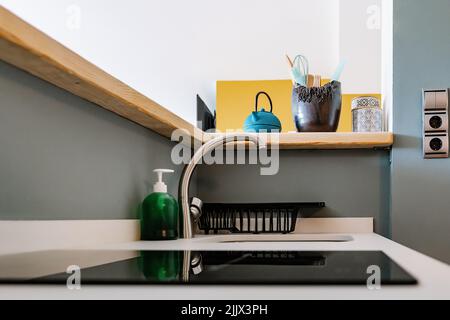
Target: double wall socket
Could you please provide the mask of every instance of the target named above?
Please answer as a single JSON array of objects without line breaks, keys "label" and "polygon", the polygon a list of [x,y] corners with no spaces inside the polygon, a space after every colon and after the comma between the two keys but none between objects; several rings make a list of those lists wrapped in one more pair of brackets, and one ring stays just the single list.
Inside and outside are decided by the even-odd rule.
[{"label": "double wall socket", "polygon": [[449,108],[449,89],[437,89],[435,90],[423,90],[423,150],[424,158],[428,159],[433,158],[449,158],[449,118],[448,114]]}]

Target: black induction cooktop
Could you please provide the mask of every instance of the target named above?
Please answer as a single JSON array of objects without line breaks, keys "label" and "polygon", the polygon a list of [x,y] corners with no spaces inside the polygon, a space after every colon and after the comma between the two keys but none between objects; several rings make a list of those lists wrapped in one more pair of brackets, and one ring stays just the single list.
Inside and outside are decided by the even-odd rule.
[{"label": "black induction cooktop", "polygon": [[40,284],[66,284],[68,279],[79,265],[81,284],[195,284],[214,285],[237,284],[325,285],[366,285],[369,277],[375,270],[379,270],[381,284],[412,285],[418,283],[415,279],[381,251],[331,251],[327,252],[305,251],[48,251],[42,252],[0,257],[0,283]]}]

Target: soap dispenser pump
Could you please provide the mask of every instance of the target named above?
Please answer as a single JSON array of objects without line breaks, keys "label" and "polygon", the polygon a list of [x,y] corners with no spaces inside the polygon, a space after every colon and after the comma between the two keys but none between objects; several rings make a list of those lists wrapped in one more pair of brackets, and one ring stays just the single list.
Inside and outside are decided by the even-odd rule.
[{"label": "soap dispenser pump", "polygon": [[163,169],[155,169],[154,171],[157,175],[157,177],[158,181],[154,184],[153,191],[153,192],[160,193],[167,193],[167,185],[163,182],[162,177],[163,179],[163,173],[173,173],[174,171],[175,170]]},{"label": "soap dispenser pump", "polygon": [[163,173],[173,173],[173,170],[165,169],[155,169],[154,171],[157,175],[157,181],[153,187],[153,193],[146,197],[141,206],[141,240],[173,240],[178,239],[178,219],[179,215],[178,204],[174,197],[167,193],[167,186],[163,181]]}]

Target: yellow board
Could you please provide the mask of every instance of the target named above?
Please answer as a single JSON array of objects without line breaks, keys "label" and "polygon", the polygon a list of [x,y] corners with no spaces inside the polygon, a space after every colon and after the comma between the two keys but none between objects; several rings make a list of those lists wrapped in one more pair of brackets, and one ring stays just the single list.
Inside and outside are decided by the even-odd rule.
[{"label": "yellow board", "polygon": [[[217,117],[217,129],[222,132],[229,130],[243,130],[242,128],[245,120],[255,108],[255,98],[257,93],[261,91],[267,92],[271,98],[273,103],[273,112],[280,120],[282,124],[282,132],[288,132],[297,131],[293,119],[291,108],[292,82],[289,80],[265,80],[263,81],[217,81],[216,109]],[[338,132],[352,132],[351,107],[351,102],[353,98],[365,95],[363,94],[344,94],[342,98],[343,99],[341,115]],[[270,104],[264,96],[260,96],[259,109],[263,108],[270,111]],[[381,94],[366,94],[377,98],[381,99]],[[326,84],[327,80],[323,80],[321,85]]]},{"label": "yellow board", "polygon": [[[238,130],[243,128],[245,120],[255,108],[255,98],[258,92],[265,91],[270,96],[273,103],[273,112],[280,120],[282,124],[282,132],[296,131],[295,125],[292,116],[291,107],[292,81],[288,80],[269,80],[265,81],[217,81],[216,110],[216,114],[217,118],[216,123],[217,129],[224,132],[228,129]],[[259,107],[260,109],[264,107],[266,111],[270,111],[270,104],[265,96],[260,96]]]}]

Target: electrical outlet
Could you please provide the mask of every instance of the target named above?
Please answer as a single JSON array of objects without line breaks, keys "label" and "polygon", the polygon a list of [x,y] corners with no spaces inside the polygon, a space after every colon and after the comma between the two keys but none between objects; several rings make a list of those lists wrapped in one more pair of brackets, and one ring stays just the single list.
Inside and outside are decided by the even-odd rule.
[{"label": "electrical outlet", "polygon": [[449,98],[448,89],[439,89],[435,90],[423,90],[423,154],[425,159],[440,158],[449,158],[449,137],[448,133],[449,127],[448,111],[449,107]]},{"label": "electrical outlet", "polygon": [[424,152],[425,158],[446,158],[449,156],[448,151],[448,143],[449,141],[448,134],[443,134],[441,135],[432,135],[424,137]]},{"label": "electrical outlet", "polygon": [[448,130],[448,115],[444,112],[440,113],[428,113],[424,114],[424,127],[425,133],[438,132],[447,132]]}]

